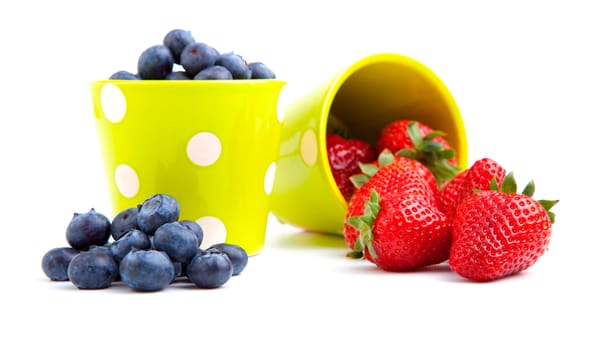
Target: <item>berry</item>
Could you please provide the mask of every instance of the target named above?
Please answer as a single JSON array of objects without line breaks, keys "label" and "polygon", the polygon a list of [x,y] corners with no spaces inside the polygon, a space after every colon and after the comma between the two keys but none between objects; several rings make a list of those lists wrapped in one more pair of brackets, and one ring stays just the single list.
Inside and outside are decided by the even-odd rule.
[{"label": "berry", "polygon": [[157,229],[154,235],[153,242],[155,249],[166,252],[174,262],[188,263],[200,250],[200,244],[197,236],[193,231],[177,222],[173,222],[164,224]]},{"label": "berry", "polygon": [[137,216],[137,225],[139,229],[150,235],[154,234],[157,229],[163,224],[179,220],[180,210],[179,204],[174,197],[164,194],[156,194],[144,201],[138,208],[139,208]]},{"label": "berry", "polygon": [[217,65],[223,66],[231,72],[233,79],[251,79],[251,71],[247,63],[241,56],[234,53],[224,53],[226,54],[219,55],[214,63]]},{"label": "berry", "polygon": [[228,256],[232,264],[233,270],[232,276],[239,275],[243,271],[246,266],[248,262],[248,255],[246,251],[241,247],[237,245],[226,243],[219,243],[213,245],[206,250],[208,251],[217,250],[223,253]]},{"label": "berry", "polygon": [[187,266],[186,271],[189,280],[199,287],[202,288],[218,288],[225,284],[231,277],[233,273],[233,266],[231,261],[225,253],[214,251],[207,251],[202,254],[198,254],[191,260]]},{"label": "berry", "polygon": [[248,64],[248,68],[250,69],[251,73],[251,79],[272,79],[276,78],[276,76],[274,72],[267,67],[264,63],[260,62],[252,62]]},{"label": "berry", "polygon": [[175,63],[180,63],[181,54],[184,48],[188,45],[195,42],[194,38],[190,31],[179,29],[173,29],[167,33],[163,40],[163,44],[170,50],[173,55]]},{"label": "berry", "polygon": [[113,219],[111,223],[110,230],[111,237],[115,240],[118,240],[122,235],[131,230],[138,228],[137,221],[138,207],[133,207],[124,210],[118,213]]},{"label": "berry", "polygon": [[141,78],[147,80],[155,80],[164,79],[172,70],[174,62],[174,58],[169,48],[163,45],[154,45],[143,51],[138,60],[138,73]]},{"label": "berry", "polygon": [[199,72],[204,69],[215,64],[215,61],[219,55],[218,51],[205,43],[195,42],[187,45],[181,53],[180,62],[188,76],[193,77]]},{"label": "berry", "polygon": [[96,249],[95,250],[82,252],[73,257],[68,267],[67,272],[69,280],[79,289],[101,289],[109,287],[116,278],[118,273],[118,268],[117,264],[111,255],[102,250]]},{"label": "berry", "polygon": [[501,185],[506,173],[504,169],[494,160],[487,158],[483,158],[473,163],[470,168],[462,172],[457,175],[443,186],[437,197],[438,207],[441,211],[445,213],[449,220],[452,221],[458,206],[467,196],[478,190],[486,190],[490,188],[491,181],[495,178],[497,185]]},{"label": "berry", "polygon": [[360,231],[354,246],[354,251],[349,256],[356,257],[364,256],[380,268],[387,271],[409,271],[430,265],[440,263],[448,259],[451,242],[450,226],[445,216],[434,206],[429,204],[424,197],[409,193],[399,193],[391,195],[381,201],[378,193],[372,190],[369,200],[365,205],[365,210],[362,216],[352,216],[347,219],[348,224]]},{"label": "berry", "polygon": [[523,271],[533,265],[546,250],[551,237],[554,214],[549,211],[558,201],[537,201],[531,197],[534,190],[534,184],[530,182],[521,194],[517,194],[515,181],[512,172],[505,177],[500,188],[494,180],[491,189],[472,193],[458,206],[452,228],[452,245],[449,262],[452,270],[461,276],[476,281],[491,281]]},{"label": "berry", "polygon": [[373,147],[364,141],[357,139],[349,139],[329,132],[326,136],[326,148],[328,160],[334,180],[344,198],[348,201],[352,196],[354,189],[353,185],[350,181],[349,178],[359,172],[359,163],[368,163],[372,161],[376,158],[376,153]]},{"label": "berry", "polygon": [[157,291],[166,287],[175,278],[175,268],[173,263],[168,256],[164,252],[153,250],[144,251],[142,250],[133,250],[124,257],[120,264],[119,271],[122,281],[129,287],[138,291]]},{"label": "berry", "polygon": [[42,259],[42,270],[50,280],[57,281],[67,281],[68,279],[67,269],[69,264],[73,257],[80,253],[79,251],[70,247],[60,247],[58,248],[54,248],[45,253]]},{"label": "berry", "polygon": [[134,248],[141,250],[147,250],[151,248],[151,243],[148,237],[144,232],[137,229],[134,229],[129,231],[117,240],[112,243],[109,248],[111,253],[116,261],[119,262]]},{"label": "berry", "polygon": [[[232,276],[240,274],[247,265],[248,255],[241,246],[226,243],[216,244],[206,250],[200,249],[204,236],[202,228],[197,222],[190,220],[179,220],[179,205],[175,198],[165,194],[155,194],[136,207],[124,209],[115,216],[111,225],[107,218],[91,209],[88,213],[74,215],[67,230],[73,244],[84,247],[82,251],[71,246],[52,249],[44,254],[41,264],[44,274],[52,281],[70,280],[78,289],[94,289],[107,288],[115,281],[121,281],[133,290],[140,291],[154,291],[162,289],[176,278],[180,277],[179,282],[190,282],[202,288],[213,288],[220,287]],[[192,281],[188,275],[188,266],[198,256],[209,256],[191,267]],[[140,229],[140,226],[156,230],[150,235]],[[114,240],[109,242],[109,234],[113,232]],[[90,239],[100,235],[101,240]]]},{"label": "berry", "polygon": [[429,168],[434,175],[439,187],[444,182],[455,176],[459,171],[454,151],[443,137],[445,135],[443,132],[434,130],[428,126],[417,121],[405,120],[398,120],[389,124],[382,129],[377,144],[378,151],[380,152],[386,149],[397,155],[417,160]]},{"label": "berry", "polygon": [[170,73],[164,78],[167,80],[190,80],[190,77],[183,71],[174,71]]},{"label": "berry", "polygon": [[412,166],[415,170],[425,181],[436,197],[438,193],[438,186],[434,175],[427,167],[420,162],[412,159],[400,156],[396,156],[390,151],[386,149],[380,153],[376,162],[364,164],[360,163],[359,165],[361,173],[351,176],[350,180],[357,189],[362,187],[362,185],[369,181],[372,176],[376,174],[380,167],[396,162],[404,166]]},{"label": "berry", "polygon": [[199,247],[202,243],[204,235],[203,232],[202,228],[197,222],[190,220],[182,220],[178,222],[183,226],[191,230],[196,236],[198,240]]},{"label": "berry", "polygon": [[117,72],[116,72],[109,77],[110,80],[140,80],[139,76],[133,73],[131,73],[127,71],[122,70]]},{"label": "berry", "polygon": [[110,223],[108,218],[92,209],[86,213],[75,213],[67,227],[66,232],[66,238],[71,247],[78,250],[86,250],[93,245],[103,245],[108,241],[110,234]]},{"label": "berry", "polygon": [[213,65],[202,70],[194,76],[194,80],[232,80],[233,77],[230,71],[226,68],[222,66],[218,65]]},{"label": "berry", "polygon": [[345,241],[350,248],[356,251],[355,255],[363,251],[362,241],[360,240],[361,228],[349,222],[351,217],[369,216],[367,203],[370,201],[371,196],[374,192],[385,201],[391,201],[390,197],[395,195],[408,194],[420,197],[422,202],[427,203],[428,206],[436,206],[435,192],[420,174],[417,170],[416,166],[411,162],[392,162],[378,169],[377,173],[357,191],[353,195],[348,205],[344,228],[343,232]]}]

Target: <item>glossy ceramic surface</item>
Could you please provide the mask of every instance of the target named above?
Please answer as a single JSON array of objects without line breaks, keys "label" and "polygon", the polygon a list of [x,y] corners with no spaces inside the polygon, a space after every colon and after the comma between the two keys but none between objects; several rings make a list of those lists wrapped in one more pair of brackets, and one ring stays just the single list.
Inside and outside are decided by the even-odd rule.
[{"label": "glossy ceramic surface", "polygon": [[275,174],[279,143],[280,123],[277,114],[277,101],[284,82],[276,80],[212,81],[130,81],[106,80],[91,82],[91,89],[96,123],[114,215],[125,208],[136,206],[155,193],[166,193],[175,197],[180,203],[181,219],[195,220],[202,226],[205,236],[203,247],[221,241],[240,245],[251,255],[258,253],[263,247],[271,193]]}]

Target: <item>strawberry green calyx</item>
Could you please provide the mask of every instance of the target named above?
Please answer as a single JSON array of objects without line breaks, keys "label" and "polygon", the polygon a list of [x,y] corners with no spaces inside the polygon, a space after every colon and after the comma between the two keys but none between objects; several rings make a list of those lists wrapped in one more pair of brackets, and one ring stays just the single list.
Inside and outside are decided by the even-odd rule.
[{"label": "strawberry green calyx", "polygon": [[395,162],[395,157],[393,153],[389,150],[385,149],[378,155],[377,165],[373,163],[359,163],[359,167],[362,173],[351,176],[350,180],[357,189],[361,188],[371,177],[375,175],[380,168],[391,163]]},{"label": "strawberry green calyx", "polygon": [[423,137],[417,122],[413,121],[408,124],[407,128],[407,132],[413,144],[413,148],[405,148],[398,151],[396,155],[413,159],[419,161],[429,168],[434,175],[440,187],[443,182],[452,178],[459,173],[460,169],[448,161],[455,157],[455,150],[444,148],[444,145],[434,140],[435,138],[445,136],[445,133],[438,131],[433,131]]},{"label": "strawberry green calyx", "polygon": [[[502,183],[500,187],[498,187],[495,178],[493,178],[490,184],[490,189],[496,191],[508,194],[513,194],[517,193],[517,184],[513,172],[509,172],[504,178]],[[543,207],[546,211],[552,224],[555,220],[555,214],[550,210],[553,206],[559,202],[559,200],[537,200]],[[535,191],[535,183],[531,180],[525,187],[520,194],[530,197],[532,197]]]},{"label": "strawberry green calyx", "polygon": [[347,222],[347,223],[360,231],[360,233],[353,247],[353,251],[347,254],[348,257],[355,258],[362,258],[365,254],[365,250],[367,250],[373,259],[377,258],[377,255],[373,246],[373,225],[378,213],[380,209],[380,195],[374,190],[372,190],[369,199],[365,204],[363,215],[350,217]]}]

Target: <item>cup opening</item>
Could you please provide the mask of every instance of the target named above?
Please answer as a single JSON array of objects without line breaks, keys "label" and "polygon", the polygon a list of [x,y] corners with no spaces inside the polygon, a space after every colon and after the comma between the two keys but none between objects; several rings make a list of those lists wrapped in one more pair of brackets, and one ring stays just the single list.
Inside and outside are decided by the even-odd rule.
[{"label": "cup opening", "polygon": [[[460,167],[466,167],[467,162],[465,129],[459,111],[448,90],[438,77],[422,64],[407,57],[395,54],[378,54],[361,60],[336,77],[330,88],[325,104],[326,130],[321,130],[324,135],[337,129],[344,129],[351,137],[363,139],[375,147],[383,127],[398,119],[408,119],[417,120],[437,130],[444,131],[449,144],[455,149]],[[335,192],[346,208],[346,204],[337,187]],[[327,164],[326,169],[329,179],[333,183],[330,168]],[[321,151],[323,156],[327,157],[324,143]]]}]

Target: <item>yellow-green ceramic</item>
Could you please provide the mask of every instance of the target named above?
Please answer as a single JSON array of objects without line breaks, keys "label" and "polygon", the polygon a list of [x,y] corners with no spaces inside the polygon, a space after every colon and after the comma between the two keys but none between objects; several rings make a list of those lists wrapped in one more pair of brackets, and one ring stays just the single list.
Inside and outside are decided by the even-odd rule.
[{"label": "yellow-green ceramic", "polygon": [[280,122],[277,113],[277,101],[284,82],[277,80],[208,81],[130,81],[104,80],[91,82],[91,89],[95,118],[114,215],[124,209],[137,206],[155,193],[167,193],[179,201],[181,210],[180,219],[195,220],[203,227],[205,238],[202,246],[223,242],[241,245],[252,256],[263,248],[279,145]]},{"label": "yellow-green ceramic", "polygon": [[447,133],[446,139],[456,151],[459,164],[464,169],[467,165],[467,142],[464,124],[454,99],[440,79],[422,63],[405,56],[392,53],[381,53],[366,57],[351,65],[312,91],[289,104],[286,108],[281,134],[280,152],[272,198],[271,211],[280,221],[309,230],[342,234],[347,203],[341,194],[333,179],[327,157],[325,137],[327,131],[337,128],[346,128],[353,137],[363,139],[375,145],[381,129],[390,122],[399,119],[414,119]]}]

